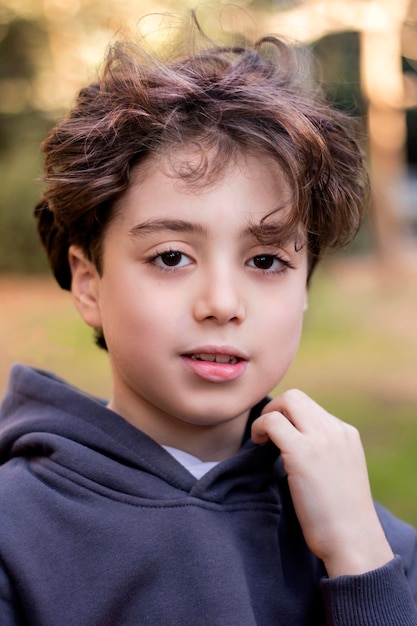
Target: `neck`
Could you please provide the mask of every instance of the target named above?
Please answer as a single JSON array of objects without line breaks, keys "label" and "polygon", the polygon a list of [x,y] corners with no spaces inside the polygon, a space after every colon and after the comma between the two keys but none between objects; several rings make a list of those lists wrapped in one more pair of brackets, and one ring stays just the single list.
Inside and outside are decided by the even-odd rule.
[{"label": "neck", "polygon": [[221,461],[236,454],[240,448],[243,435],[249,413],[249,410],[242,414],[218,423],[192,423],[167,414],[162,411],[148,410],[146,406],[136,406],[127,402],[120,403],[113,397],[107,407],[120,415],[134,426],[139,429],[160,444],[182,450],[204,461]]}]

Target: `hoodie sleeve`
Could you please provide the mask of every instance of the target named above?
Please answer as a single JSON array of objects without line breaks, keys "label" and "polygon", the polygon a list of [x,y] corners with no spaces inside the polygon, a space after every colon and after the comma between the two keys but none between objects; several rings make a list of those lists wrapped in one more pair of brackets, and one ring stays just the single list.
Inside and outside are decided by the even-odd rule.
[{"label": "hoodie sleeve", "polygon": [[376,505],[378,514],[388,540],[396,557],[384,566],[360,576],[343,576],[333,579],[323,579],[321,584],[327,618],[327,626],[417,626],[417,535],[412,527],[396,518],[380,506]]},{"label": "hoodie sleeve", "polygon": [[417,626],[417,611],[411,590],[403,569],[401,558],[397,556],[383,567],[360,576],[344,576],[334,579],[326,579],[322,581],[322,586],[328,626]]},{"label": "hoodie sleeve", "polygon": [[0,564],[0,622],[1,626],[19,626],[22,622],[17,614],[17,604],[14,599],[14,594],[9,580],[2,566]]}]

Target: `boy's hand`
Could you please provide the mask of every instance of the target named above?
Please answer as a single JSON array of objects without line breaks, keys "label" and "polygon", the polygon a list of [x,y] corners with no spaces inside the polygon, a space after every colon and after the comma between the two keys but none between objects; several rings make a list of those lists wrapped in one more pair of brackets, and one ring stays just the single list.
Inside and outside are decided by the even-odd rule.
[{"label": "boy's hand", "polygon": [[261,416],[252,425],[252,438],[255,443],[262,444],[269,440],[273,441],[281,452],[296,513],[303,531],[306,542],[313,553],[324,562],[329,577],[352,574],[361,574],[384,565],[394,557],[378,519],[371,495],[364,453],[358,431],[327,412],[303,393],[297,390],[291,390],[274,399],[265,407]]}]

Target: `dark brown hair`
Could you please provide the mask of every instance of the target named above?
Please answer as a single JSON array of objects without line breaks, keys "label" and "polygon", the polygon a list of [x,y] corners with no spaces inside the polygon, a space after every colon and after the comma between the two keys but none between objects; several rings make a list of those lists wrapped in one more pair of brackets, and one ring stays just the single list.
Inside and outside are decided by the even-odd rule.
[{"label": "dark brown hair", "polygon": [[[130,42],[117,42],[109,48],[99,81],[81,90],[74,107],[66,118],[52,130],[42,145],[45,158],[45,191],[35,210],[41,240],[47,252],[55,277],[62,288],[71,289],[71,274],[68,261],[68,249],[71,244],[79,245],[102,272],[101,244],[115,204],[129,185],[132,168],[151,156],[175,153],[191,145],[199,150],[200,158],[195,166],[177,168],[175,174],[193,184],[205,184],[221,173],[224,165],[237,155],[250,151],[268,155],[281,167],[293,192],[291,225],[303,226],[308,236],[309,276],[326,249],[340,247],[350,241],[359,228],[368,182],[361,152],[352,129],[352,120],[331,108],[298,65],[296,48],[271,35],[246,46],[215,46],[207,43],[188,54],[164,62],[160,57],[147,55],[140,46]],[[198,31],[199,27],[195,19],[194,28]]]}]

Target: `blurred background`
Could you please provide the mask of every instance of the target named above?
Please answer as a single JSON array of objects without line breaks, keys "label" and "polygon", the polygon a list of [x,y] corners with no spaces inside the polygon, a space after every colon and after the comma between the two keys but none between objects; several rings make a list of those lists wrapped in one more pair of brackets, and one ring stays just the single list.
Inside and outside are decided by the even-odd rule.
[{"label": "blurred background", "polygon": [[293,366],[275,394],[290,386],[300,387],[330,411],[361,429],[375,499],[417,527],[417,68],[417,0],[235,0],[233,6],[220,0],[208,3],[183,0],[0,0],[0,396],[4,391],[11,362],[19,361],[52,371],[90,392],[107,398],[111,390],[107,356],[95,347],[89,329],[84,327],[73,308],[70,295],[59,290],[52,281],[34,231],[32,208],[42,189],[38,179],[42,166],[39,145],[47,132],[71,106],[78,88],[95,79],[106,45],[127,30],[144,35],[154,48],[164,45],[160,33],[164,12],[183,17],[187,9],[196,8],[202,26],[214,39],[232,36],[242,41],[267,33],[281,34],[312,50],[320,65],[320,77],[333,104],[360,118],[373,192],[368,214],[356,242],[346,251],[330,257],[314,276],[301,348]]}]

